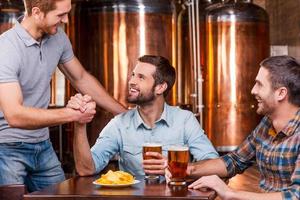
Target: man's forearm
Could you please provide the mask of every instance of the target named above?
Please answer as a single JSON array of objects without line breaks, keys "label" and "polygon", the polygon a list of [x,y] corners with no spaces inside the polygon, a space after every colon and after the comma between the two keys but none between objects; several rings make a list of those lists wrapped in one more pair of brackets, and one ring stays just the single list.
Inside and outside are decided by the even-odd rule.
[{"label": "man's forearm", "polygon": [[73,83],[74,85],[81,93],[90,95],[97,104],[100,107],[115,115],[123,112],[126,111],[125,107],[123,106],[112,97],[107,92],[95,77],[86,72],[85,72],[82,77],[82,78],[78,80]]},{"label": "man's forearm", "polygon": [[220,177],[226,177],[227,175],[227,170],[224,162],[219,158],[215,159],[213,159],[200,161],[196,163],[191,163],[189,167],[191,169],[190,174],[190,176],[194,177],[198,177],[212,175],[217,175]]},{"label": "man's forearm", "polygon": [[75,124],[75,128],[74,133],[75,131],[73,145],[74,153],[74,157],[76,169],[79,175],[82,176],[86,176],[91,175],[95,173],[95,168],[90,149],[86,132],[86,126],[82,124],[76,123]]},{"label": "man's forearm", "polygon": [[25,129],[37,129],[52,126],[69,122],[77,120],[76,112],[72,109],[68,108],[52,109],[42,109],[30,107],[18,106],[12,112],[8,112],[4,114],[5,118],[8,122],[8,123],[11,127]]}]

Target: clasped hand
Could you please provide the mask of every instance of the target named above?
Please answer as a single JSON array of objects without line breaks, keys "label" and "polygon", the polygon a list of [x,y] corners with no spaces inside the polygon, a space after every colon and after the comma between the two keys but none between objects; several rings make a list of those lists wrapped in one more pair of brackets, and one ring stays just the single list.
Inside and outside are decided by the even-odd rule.
[{"label": "clasped hand", "polygon": [[71,97],[66,106],[68,108],[72,109],[77,112],[73,113],[77,116],[77,118],[76,122],[83,124],[91,122],[93,118],[96,113],[96,104],[94,100],[88,95],[83,95],[79,93],[77,93],[77,94]]}]

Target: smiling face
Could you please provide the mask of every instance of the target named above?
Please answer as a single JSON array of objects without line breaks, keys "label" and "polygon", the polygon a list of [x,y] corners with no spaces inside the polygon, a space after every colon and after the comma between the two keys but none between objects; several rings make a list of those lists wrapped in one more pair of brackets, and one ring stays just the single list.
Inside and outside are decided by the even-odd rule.
[{"label": "smiling face", "polygon": [[257,113],[262,115],[266,115],[269,116],[274,112],[277,105],[276,92],[277,91],[272,88],[272,85],[270,79],[268,70],[263,67],[262,66],[259,70],[258,74],[255,81],[256,82],[251,92],[255,97],[258,103]]},{"label": "smiling face", "polygon": [[55,2],[55,9],[50,11],[45,14],[42,12],[38,13],[40,16],[38,22],[38,27],[41,32],[47,34],[53,35],[57,33],[57,29],[60,25],[68,23],[68,13],[70,12],[71,8],[71,0],[61,0]]},{"label": "smiling face", "polygon": [[140,62],[138,62],[132,73],[128,83],[128,89],[127,102],[139,105],[143,105],[151,103],[155,98],[156,97],[155,90],[155,81],[153,77],[154,72],[155,74],[156,68],[154,65],[146,63]]}]

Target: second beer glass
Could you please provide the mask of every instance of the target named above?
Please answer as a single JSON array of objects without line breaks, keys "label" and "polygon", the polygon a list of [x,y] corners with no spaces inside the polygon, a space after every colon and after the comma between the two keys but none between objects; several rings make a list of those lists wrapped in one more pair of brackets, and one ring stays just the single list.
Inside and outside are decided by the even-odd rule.
[{"label": "second beer glass", "polygon": [[172,176],[170,183],[170,185],[185,185],[186,183],[185,179],[186,177],[186,171],[189,159],[189,148],[186,146],[173,146],[168,149],[168,168]]}]

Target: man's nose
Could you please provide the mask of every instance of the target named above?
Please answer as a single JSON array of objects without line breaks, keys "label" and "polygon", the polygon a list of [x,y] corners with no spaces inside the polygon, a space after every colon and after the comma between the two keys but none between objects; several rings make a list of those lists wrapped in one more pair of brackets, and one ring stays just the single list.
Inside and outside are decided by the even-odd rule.
[{"label": "man's nose", "polygon": [[256,94],[255,84],[251,90],[251,94],[254,95]]},{"label": "man's nose", "polygon": [[61,20],[61,22],[65,23],[66,24],[67,24],[69,20],[68,19],[68,15],[64,15]]},{"label": "man's nose", "polygon": [[136,77],[135,76],[131,76],[129,79],[128,84],[130,85],[131,84],[135,85],[136,83]]}]

